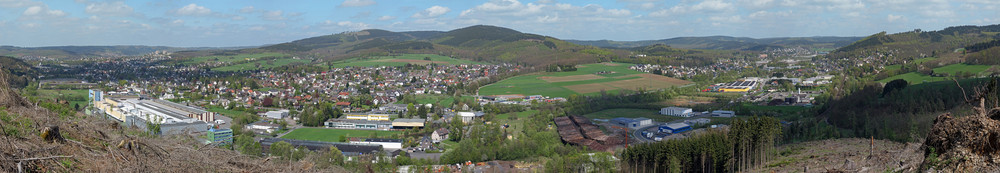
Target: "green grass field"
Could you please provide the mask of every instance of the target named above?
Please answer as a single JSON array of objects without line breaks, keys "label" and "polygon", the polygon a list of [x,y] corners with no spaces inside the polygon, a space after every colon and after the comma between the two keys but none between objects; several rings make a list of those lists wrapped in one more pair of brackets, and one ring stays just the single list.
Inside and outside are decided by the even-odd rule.
[{"label": "green grass field", "polygon": [[[421,65],[433,63],[442,64],[449,64],[453,65],[460,64],[486,64],[488,63],[457,59],[440,55],[428,54],[404,54],[397,56],[389,56],[369,58],[355,58],[334,62],[333,67],[342,68],[350,66],[357,67],[386,66],[403,66],[410,63]],[[430,58],[430,61],[425,61],[424,58]],[[413,62],[402,62],[408,60]]]},{"label": "green grass field", "polygon": [[397,135],[401,135],[402,131],[391,131],[369,130],[334,129],[318,128],[298,128],[280,138],[289,139],[332,142],[339,142],[340,136],[366,138],[374,133],[380,138],[392,138]]},{"label": "green grass field", "polygon": [[69,105],[71,106],[79,104],[81,108],[87,106],[88,94],[88,90],[84,89],[70,90],[57,90],[42,89],[38,90],[37,89],[39,98],[44,99],[54,100],[58,99],[65,100],[69,101]]},{"label": "green grass field", "polygon": [[601,111],[583,115],[584,117],[594,119],[609,119],[621,117],[630,118],[637,118],[642,117],[652,119],[658,122],[668,122],[683,119],[682,117],[663,115],[659,114],[659,110],[645,109],[607,109]]},{"label": "green grass field", "polygon": [[[212,71],[232,71],[247,70],[266,69],[270,68],[283,66],[294,63],[308,63],[312,61],[307,59],[301,59],[283,58],[281,59],[265,60],[261,60],[232,65],[213,68],[212,67]],[[259,67],[257,66],[259,63]]]},{"label": "green grass field", "polygon": [[248,59],[254,59],[268,57],[286,57],[290,55],[280,53],[260,53],[256,54],[241,54],[229,56],[209,56],[197,57],[191,58],[180,63],[187,65],[204,63],[209,62],[231,62],[244,61]]},{"label": "green grass field", "polygon": [[224,115],[225,116],[232,118],[240,116],[248,115],[249,113],[241,111],[231,110],[225,109],[221,107],[211,106],[209,107],[207,107],[206,111],[219,113]]},{"label": "green grass field", "polygon": [[[942,81],[948,79],[952,77],[935,77],[927,75],[922,74],[917,72],[912,72],[903,74],[901,74],[877,81],[879,82],[884,83],[897,79],[903,79],[911,84],[917,84],[925,82]],[[939,67],[932,70],[936,73],[941,73],[950,75],[954,75],[955,73],[960,71],[965,72],[970,72],[978,75],[982,72],[991,67],[987,65],[979,65],[957,64],[953,64],[947,66]]]},{"label": "green grass field", "polygon": [[[638,76],[624,77],[630,75],[643,73],[628,68],[634,64],[620,63],[612,63],[615,65],[597,64],[586,64],[579,67],[577,71],[565,72],[542,72],[518,76],[506,79],[496,83],[482,87],[479,91],[479,95],[508,95],[512,94],[533,95],[543,95],[553,97],[567,97],[573,94],[582,95],[600,95],[599,91],[583,93],[579,93],[570,89],[566,88],[566,86],[601,83],[643,78]],[[605,78],[595,79],[590,79],[571,81],[550,82],[539,78],[542,77],[557,77],[574,76],[577,75],[596,75]],[[610,93],[617,93],[621,88],[605,90]],[[609,74],[595,74],[601,71],[611,71],[616,72]]]}]

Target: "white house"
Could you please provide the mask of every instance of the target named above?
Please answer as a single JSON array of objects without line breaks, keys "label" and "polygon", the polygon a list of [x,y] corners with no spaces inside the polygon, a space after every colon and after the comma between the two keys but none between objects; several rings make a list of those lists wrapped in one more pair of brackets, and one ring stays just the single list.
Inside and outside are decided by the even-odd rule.
[{"label": "white house", "polygon": [[665,115],[675,116],[684,117],[691,117],[693,112],[691,108],[675,107],[666,107],[661,109],[660,114]]},{"label": "white house", "polygon": [[447,139],[450,132],[450,131],[444,128],[440,128],[436,130],[431,134],[431,138],[432,142],[437,143]]}]

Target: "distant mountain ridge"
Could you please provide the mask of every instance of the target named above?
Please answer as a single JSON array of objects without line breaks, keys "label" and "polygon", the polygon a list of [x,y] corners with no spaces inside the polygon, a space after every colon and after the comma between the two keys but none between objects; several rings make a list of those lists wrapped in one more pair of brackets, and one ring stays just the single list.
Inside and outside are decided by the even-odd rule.
[{"label": "distant mountain ridge", "polygon": [[718,36],[708,36],[706,37],[679,37],[667,39],[655,40],[629,41],[595,40],[590,41],[586,40],[565,40],[573,43],[600,47],[617,48],[631,48],[662,44],[677,48],[692,49],[736,50],[763,50],[767,48],[776,48],[801,46],[806,47],[817,47],[836,48],[848,45],[865,37],[834,37],[828,36],[806,37],[790,37],[760,38],[760,39],[744,37]]},{"label": "distant mountain ridge", "polygon": [[[380,56],[398,53],[430,53],[477,61],[508,62],[514,62],[538,65],[543,64],[597,62],[599,57],[608,56],[617,53],[591,46],[583,46],[563,41],[556,38],[540,35],[520,32],[512,29],[502,27],[485,25],[476,25],[447,31],[414,31],[396,32],[377,29],[371,29],[313,37],[257,48],[239,50],[244,53],[265,51],[278,52],[306,56],[329,60],[337,60],[360,56]],[[190,57],[212,55],[220,51],[197,51],[183,53]],[[621,49],[620,54],[628,54]]]},{"label": "distant mountain ridge", "polygon": [[149,54],[158,51],[176,52],[177,51],[204,50],[219,50],[236,49],[253,48],[251,47],[178,47],[156,46],[126,45],[120,45],[118,46],[59,46],[37,47],[0,46],[0,56],[4,56],[19,57],[28,56],[45,57],[57,59],[77,58],[84,57],[133,56]]}]

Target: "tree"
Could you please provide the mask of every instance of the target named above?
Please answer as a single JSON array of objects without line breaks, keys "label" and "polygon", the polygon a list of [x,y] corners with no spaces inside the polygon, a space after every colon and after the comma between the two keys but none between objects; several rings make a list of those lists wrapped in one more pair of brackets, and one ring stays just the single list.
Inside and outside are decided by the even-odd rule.
[{"label": "tree", "polygon": [[310,151],[304,146],[299,146],[292,152],[290,158],[292,161],[296,161],[300,160],[310,153]]},{"label": "tree", "polygon": [[283,159],[287,160],[291,158],[293,146],[288,142],[280,141],[279,142],[273,143],[270,147],[269,151],[271,156],[277,156]]},{"label": "tree", "polygon": [[330,146],[329,150],[325,152],[323,152],[318,158],[317,156],[313,163],[316,163],[318,167],[323,168],[328,168],[330,167],[343,165],[344,161],[344,157],[342,153],[339,149],[334,146]]},{"label": "tree", "polygon": [[908,86],[908,82],[905,80],[901,79],[897,79],[887,83],[883,88],[883,92],[882,92],[880,97],[884,97],[889,93],[894,90],[901,90]]},{"label": "tree", "polygon": [[273,106],[273,99],[271,97],[267,97],[263,99],[261,103],[261,106],[265,107],[269,107]]}]

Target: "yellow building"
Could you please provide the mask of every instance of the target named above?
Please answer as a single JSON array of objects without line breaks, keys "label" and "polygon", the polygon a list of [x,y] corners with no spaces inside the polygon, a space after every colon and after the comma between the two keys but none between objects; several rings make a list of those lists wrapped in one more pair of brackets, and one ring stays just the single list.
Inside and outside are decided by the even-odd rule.
[{"label": "yellow building", "polygon": [[368,114],[350,113],[346,113],[345,118],[347,119],[358,120],[379,121],[389,121],[390,119],[391,114]]}]

